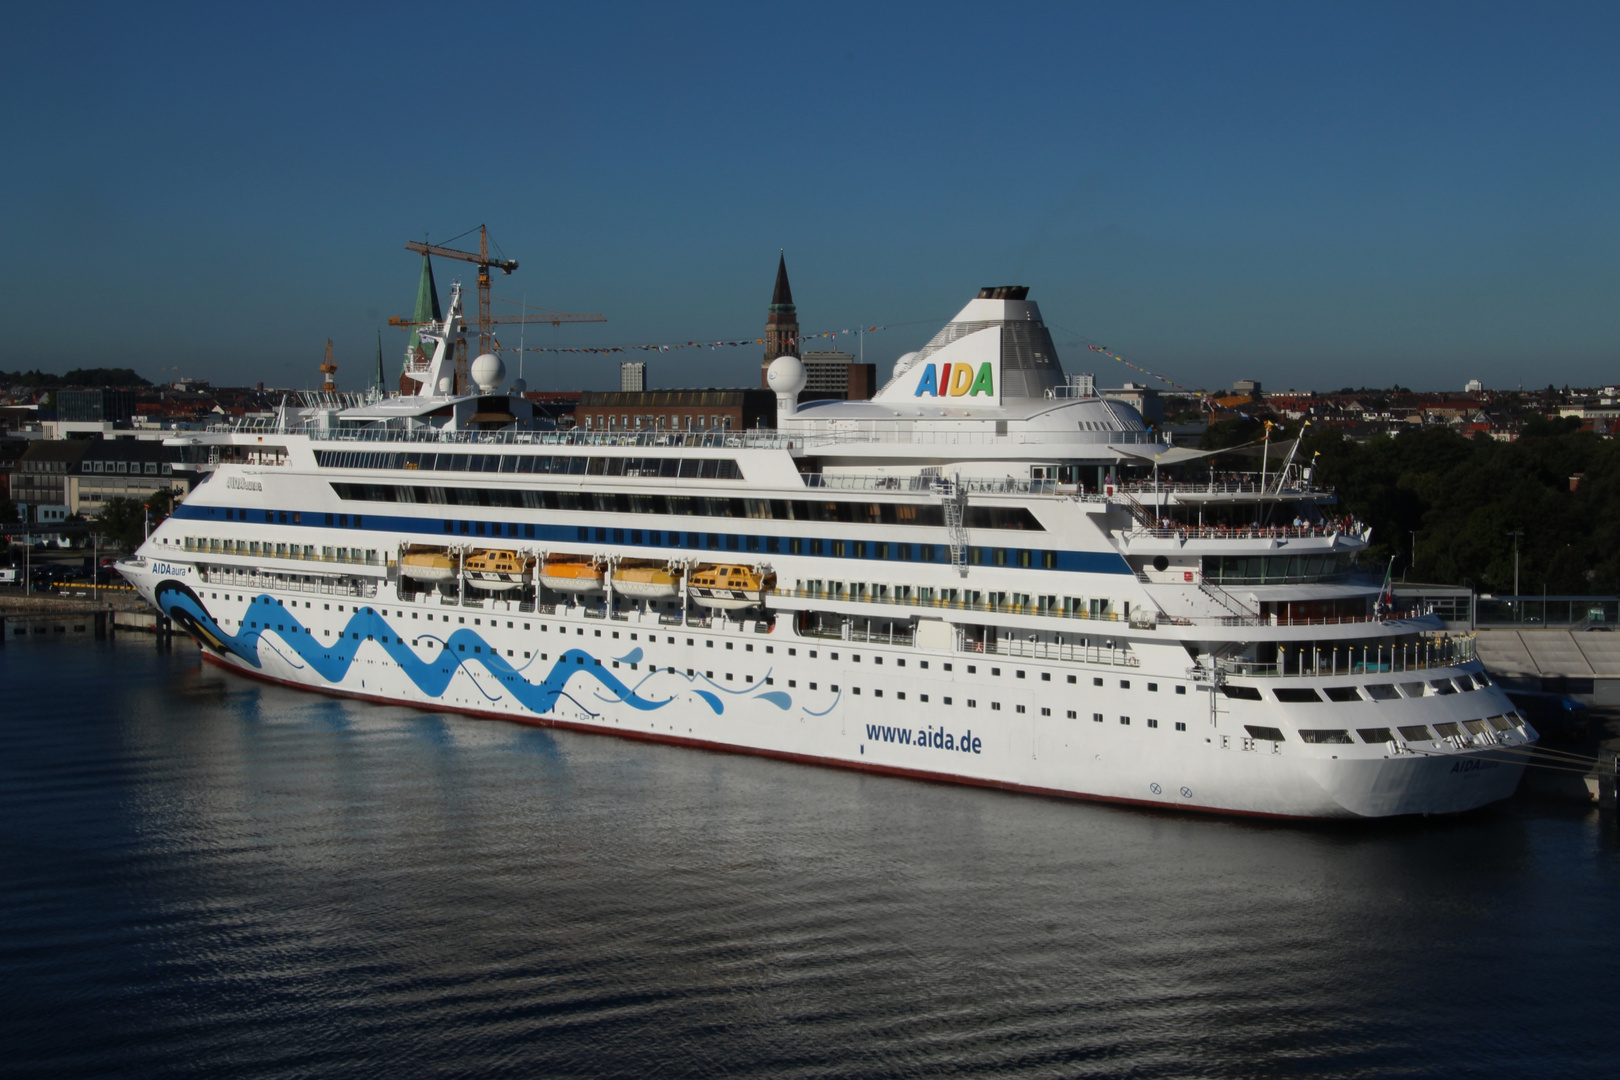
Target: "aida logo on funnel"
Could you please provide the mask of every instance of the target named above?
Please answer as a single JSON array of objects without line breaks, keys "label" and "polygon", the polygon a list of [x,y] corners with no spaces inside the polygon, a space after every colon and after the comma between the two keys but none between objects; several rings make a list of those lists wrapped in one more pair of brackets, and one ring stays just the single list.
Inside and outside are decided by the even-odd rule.
[{"label": "aida logo on funnel", "polygon": [[992,363],[986,362],[979,365],[976,373],[972,365],[959,363],[931,364],[924,365],[913,396],[954,397],[985,395],[995,397],[994,367]]}]

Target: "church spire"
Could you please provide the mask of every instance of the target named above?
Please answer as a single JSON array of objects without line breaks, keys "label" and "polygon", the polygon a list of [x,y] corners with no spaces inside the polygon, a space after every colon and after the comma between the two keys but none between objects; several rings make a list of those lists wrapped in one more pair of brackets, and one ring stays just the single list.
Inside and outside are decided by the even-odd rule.
[{"label": "church spire", "polygon": [[781,311],[792,315],[795,311],[788,277],[785,265],[785,251],[779,257],[779,266],[771,303],[771,312]]},{"label": "church spire", "polygon": [[[438,294],[429,256],[424,253],[415,307],[412,317],[413,323],[420,324],[430,321],[439,322],[443,320]],[[418,332],[413,327],[407,346],[408,354],[414,354],[422,345]]]},{"label": "church spire", "polygon": [[799,338],[799,325],[786,269],[784,252],[779,257],[779,265],[772,297],[767,316],[765,336],[765,346],[761,371],[761,388],[768,388],[767,369],[772,361],[782,355],[798,355],[800,347]]}]

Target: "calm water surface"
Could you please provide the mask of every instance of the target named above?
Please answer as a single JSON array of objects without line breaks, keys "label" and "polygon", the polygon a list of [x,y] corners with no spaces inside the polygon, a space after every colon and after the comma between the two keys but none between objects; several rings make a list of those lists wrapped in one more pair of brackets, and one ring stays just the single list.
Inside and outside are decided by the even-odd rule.
[{"label": "calm water surface", "polygon": [[1614,1076],[1620,1067],[1620,852],[1613,821],[1577,806],[1521,800],[1459,819],[1348,827],[1277,826],[1149,813],[905,781],[324,698],[257,684],[201,665],[194,650],[124,636],[115,644],[9,644],[0,655],[0,1070],[30,1076],[1074,1076]]}]

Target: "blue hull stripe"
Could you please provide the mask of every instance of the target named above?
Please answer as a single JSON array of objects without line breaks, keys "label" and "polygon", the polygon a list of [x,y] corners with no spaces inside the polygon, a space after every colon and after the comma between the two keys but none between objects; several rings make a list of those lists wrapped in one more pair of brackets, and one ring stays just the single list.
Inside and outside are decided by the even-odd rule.
[{"label": "blue hull stripe", "polygon": [[[538,682],[530,682],[524,671],[537,663],[533,660],[515,668],[478,634],[459,628],[446,639],[420,633],[415,636],[442,642],[446,647],[424,661],[394,630],[383,616],[368,608],[357,610],[346,623],[341,644],[323,644],[293,615],[264,593],[255,599],[249,611],[278,621],[276,639],[264,637],[267,629],[247,628],[232,634],[224,630],[188,588],[159,587],[158,606],[171,618],[181,614],[228,653],[261,670],[260,646],[273,650],[295,668],[307,667],[329,683],[340,683],[353,664],[360,644],[368,640],[384,650],[416,688],[432,699],[442,696],[457,671],[465,667],[473,684],[492,703],[506,694],[537,715],[552,711],[560,698],[566,698],[594,716],[599,715],[566,690],[569,681],[585,674],[600,684],[598,699],[628,705],[640,711],[653,711],[668,705],[675,697],[647,697],[624,683],[590,654],[575,648],[560,654]],[[691,689],[718,714],[724,711],[723,699],[707,690]],[[779,690],[757,695],[778,708],[787,709],[792,701]],[[480,680],[471,665],[479,664],[489,678]],[[763,686],[728,693],[746,694]],[[497,684],[492,688],[485,685],[491,677]]]}]

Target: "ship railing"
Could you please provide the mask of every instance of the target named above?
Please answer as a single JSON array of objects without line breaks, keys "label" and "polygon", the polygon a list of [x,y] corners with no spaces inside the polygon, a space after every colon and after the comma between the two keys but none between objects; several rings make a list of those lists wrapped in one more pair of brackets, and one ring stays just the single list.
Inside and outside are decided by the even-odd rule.
[{"label": "ship railing", "polygon": [[[954,482],[941,476],[901,475],[801,473],[805,487],[833,490],[856,490],[949,493]],[[983,477],[962,477],[953,481],[968,493],[1064,496],[1099,502],[1107,500],[1104,495],[1083,492],[1077,485],[1060,483],[1053,480],[1008,477],[1003,478]]]},{"label": "ship railing", "polygon": [[1478,659],[1474,633],[1437,635],[1410,642],[1325,649],[1319,648],[1297,650],[1290,659],[1285,651],[1282,661],[1272,663],[1260,663],[1238,660],[1221,660],[1216,664],[1221,673],[1243,677],[1273,678],[1328,677],[1355,675],[1395,674],[1455,667]]},{"label": "ship railing", "polygon": [[868,644],[882,644],[912,646],[915,641],[915,632],[907,626],[895,628],[891,622],[887,631],[877,631],[864,628],[834,626],[813,625],[800,630],[801,636],[826,640],[840,640]]},{"label": "ship railing", "polygon": [[1294,481],[1285,482],[1279,492],[1275,475],[1269,476],[1263,483],[1257,473],[1250,478],[1247,474],[1238,477],[1211,481],[1180,481],[1164,480],[1157,482],[1150,479],[1116,481],[1112,487],[1137,494],[1150,494],[1157,492],[1172,494],[1227,494],[1301,496],[1335,494],[1334,485],[1319,485]]},{"label": "ship railing", "polygon": [[325,595],[369,598],[377,596],[376,580],[333,578],[311,575],[281,574],[253,569],[240,569],[218,566],[198,566],[199,579],[206,584],[253,589],[269,589]]},{"label": "ship railing", "polygon": [[1039,615],[1081,621],[1120,623],[1127,620],[1117,612],[1092,612],[1084,608],[1064,609],[1060,606],[1035,601],[1027,603],[996,599],[970,600],[939,597],[919,597],[914,595],[836,592],[826,589],[797,589],[777,588],[770,594],[779,597],[844,602],[869,603],[918,608],[928,608],[1001,614]]},{"label": "ship railing", "polygon": [[982,651],[994,655],[1130,667],[1140,667],[1140,658],[1128,649],[1112,648],[1100,645],[1063,642],[1023,641],[1013,638],[1004,638],[983,643]]},{"label": "ship railing", "polygon": [[1122,534],[1127,541],[1147,538],[1174,539],[1183,541],[1196,540],[1309,539],[1345,536],[1360,539],[1366,528],[1360,521],[1301,526],[1250,526],[1236,527],[1177,525],[1166,527],[1140,527],[1126,531]]},{"label": "ship railing", "polygon": [[1166,445],[1157,433],[1145,430],[1067,431],[1016,431],[997,433],[975,430],[914,430],[914,422],[864,421],[819,421],[813,426],[800,422],[790,421],[794,426],[793,435],[802,439],[806,449],[857,443],[932,445],[1080,445],[1103,447],[1110,445]]},{"label": "ship railing", "polygon": [[261,559],[272,559],[342,565],[383,566],[385,561],[381,553],[373,551],[350,550],[348,554],[339,554],[340,549],[329,551],[316,551],[312,545],[273,544],[254,542],[184,537],[181,548],[187,553],[214,554]]},{"label": "ship railing", "polygon": [[1294,617],[1273,614],[1256,617],[1225,616],[1213,617],[1185,617],[1161,615],[1157,621],[1174,626],[1282,627],[1361,625],[1376,623],[1389,623],[1422,618],[1433,613],[1429,610],[1419,610],[1414,608],[1390,612],[1312,618]]},{"label": "ship railing", "polygon": [[209,426],[208,432],[299,435],[316,442],[361,442],[544,446],[792,449],[801,443],[797,437],[764,430],[720,431],[606,431],[589,429],[541,430],[448,431],[431,427],[335,427],[312,424],[245,423]]}]

